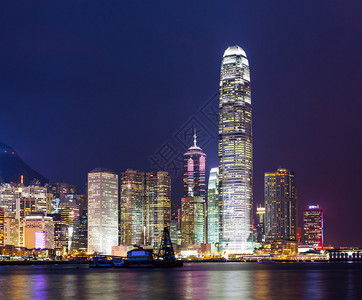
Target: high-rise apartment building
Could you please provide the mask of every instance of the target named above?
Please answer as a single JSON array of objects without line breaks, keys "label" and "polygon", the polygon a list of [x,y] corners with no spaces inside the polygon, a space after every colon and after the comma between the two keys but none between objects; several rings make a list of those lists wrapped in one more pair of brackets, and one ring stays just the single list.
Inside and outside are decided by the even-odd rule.
[{"label": "high-rise apartment building", "polygon": [[152,246],[156,249],[160,244],[164,227],[170,228],[171,204],[171,179],[167,172],[161,171],[153,172],[146,173],[145,205],[145,215],[146,213],[145,222],[145,237],[146,243]]},{"label": "high-rise apartment building", "polygon": [[88,252],[98,252],[104,254],[111,254],[112,246],[118,246],[118,175],[110,171],[102,169],[93,169],[88,175]]},{"label": "high-rise apartment building", "polygon": [[309,205],[308,209],[304,209],[303,215],[304,231],[304,243],[308,245],[313,245],[317,251],[323,249],[323,210],[319,208],[319,205]]},{"label": "high-rise apartment building", "polygon": [[265,187],[265,230],[266,240],[270,241],[279,239],[284,240],[290,240],[297,241],[297,200],[294,179],[294,174],[293,172],[283,168],[279,168],[276,172],[271,172],[265,173],[264,181]]},{"label": "high-rise apartment building", "polygon": [[246,253],[252,251],[252,215],[253,193],[253,165],[252,114],[249,63],[245,52],[240,46],[230,46],[224,53],[221,68],[219,114],[219,141],[218,146],[219,168],[219,192],[221,204],[220,232],[221,241],[223,250],[230,253]]},{"label": "high-rise apartment building", "polygon": [[144,244],[145,218],[145,173],[132,170],[129,169],[122,173],[120,177],[120,220],[119,224],[120,244],[132,245],[137,244]]},{"label": "high-rise apartment building", "polygon": [[219,197],[219,172],[218,168],[211,168],[210,172],[208,184],[207,203],[207,226],[208,230],[207,231],[208,243],[214,244],[219,243],[219,208],[220,204]]}]

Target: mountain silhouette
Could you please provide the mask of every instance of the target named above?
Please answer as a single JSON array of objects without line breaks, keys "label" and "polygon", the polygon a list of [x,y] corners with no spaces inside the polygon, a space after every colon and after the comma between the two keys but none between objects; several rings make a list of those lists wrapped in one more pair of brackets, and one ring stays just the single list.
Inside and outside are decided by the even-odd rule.
[{"label": "mountain silhouette", "polygon": [[42,185],[48,182],[48,179],[43,176],[34,170],[23,161],[12,147],[0,142],[0,181],[9,183],[11,182],[20,183],[21,179],[21,175],[23,175],[24,184],[28,185],[37,181]]}]

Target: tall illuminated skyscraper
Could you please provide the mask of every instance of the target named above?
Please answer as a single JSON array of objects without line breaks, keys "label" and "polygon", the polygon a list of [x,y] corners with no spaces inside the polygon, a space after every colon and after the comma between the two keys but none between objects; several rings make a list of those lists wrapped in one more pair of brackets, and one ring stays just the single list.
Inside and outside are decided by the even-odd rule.
[{"label": "tall illuminated skyscraper", "polygon": [[249,63],[244,50],[238,46],[230,46],[224,53],[221,68],[219,114],[219,141],[218,146],[219,168],[219,183],[221,207],[220,230],[222,247],[224,251],[231,253],[244,253],[252,251],[252,222],[253,186],[252,121],[252,115],[250,81]]},{"label": "tall illuminated skyscraper", "polygon": [[206,162],[206,155],[201,148],[197,146],[196,136],[196,132],[195,130],[194,139],[194,144],[188,150],[184,155],[184,193],[183,197],[201,197],[205,202],[206,186],[205,168]]},{"label": "tall illuminated skyscraper", "polygon": [[218,168],[211,168],[210,172],[208,184],[207,203],[207,225],[208,229],[207,231],[208,243],[212,243],[214,244],[219,243],[219,191],[218,193],[219,185],[219,172]]},{"label": "tall illuminated skyscraper", "polygon": [[118,246],[118,175],[110,171],[102,169],[93,169],[88,175],[88,252],[98,252],[104,254],[111,254],[112,246]]},{"label": "tall illuminated skyscraper", "polygon": [[206,173],[206,155],[201,148],[197,146],[197,140],[196,131],[195,129],[194,139],[194,143],[184,155],[184,176],[183,180],[184,184],[184,197],[181,201],[181,224],[182,244],[186,245],[197,244],[202,244],[206,243],[207,228],[206,227]]},{"label": "tall illuminated skyscraper", "polygon": [[164,227],[170,228],[171,208],[171,180],[169,174],[163,171],[159,171],[157,172],[152,172],[146,173],[145,207],[145,235],[146,243],[152,246],[156,249],[160,244]]},{"label": "tall illuminated skyscraper", "polygon": [[264,242],[265,240],[265,207],[257,207],[256,216],[257,214],[257,221],[256,228],[257,234],[256,241],[259,242]]},{"label": "tall illuminated skyscraper", "polygon": [[314,245],[317,250],[321,250],[323,247],[323,210],[319,208],[319,205],[309,205],[308,209],[304,209],[303,215],[304,231],[304,243],[308,245]]},{"label": "tall illuminated skyscraper", "polygon": [[120,226],[119,230],[120,234],[120,244],[134,245],[135,244],[143,244],[144,240],[144,232],[145,200],[145,173],[128,169],[125,172],[121,173],[120,186]]},{"label": "tall illuminated skyscraper", "polygon": [[294,176],[293,172],[283,168],[279,168],[276,172],[271,172],[265,173],[265,233],[267,241],[280,240],[291,240],[295,241],[297,238],[297,201],[295,189]]},{"label": "tall illuminated skyscraper", "polygon": [[203,244],[206,243],[206,235],[205,208],[205,204],[204,200],[200,197],[188,197],[182,198],[181,215],[181,226],[182,244],[185,245]]}]

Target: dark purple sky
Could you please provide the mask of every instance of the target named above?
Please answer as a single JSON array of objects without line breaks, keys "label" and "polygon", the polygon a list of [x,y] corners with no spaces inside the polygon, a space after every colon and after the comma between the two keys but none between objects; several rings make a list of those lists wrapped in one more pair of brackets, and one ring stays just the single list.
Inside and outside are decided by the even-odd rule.
[{"label": "dark purple sky", "polygon": [[[361,1],[338,1],[334,0],[308,1],[110,1],[21,1],[11,0],[0,2],[0,141],[13,146],[25,161],[35,169],[52,180],[62,179],[84,187],[87,172],[96,167],[105,167],[119,172],[128,168],[151,170],[149,158],[164,143],[173,138],[187,120],[194,115],[217,90],[222,55],[227,46],[238,44],[247,52],[251,68],[254,146],[255,204],[263,202],[263,173],[282,166],[295,171],[300,213],[308,204],[319,204],[325,210],[325,241],[335,245],[362,246],[361,152],[362,108],[362,42]],[[214,138],[204,149],[208,156],[208,167],[217,166],[217,144]],[[173,199],[181,197],[180,178],[174,181]],[[214,135],[218,131],[209,124],[202,124]]]}]

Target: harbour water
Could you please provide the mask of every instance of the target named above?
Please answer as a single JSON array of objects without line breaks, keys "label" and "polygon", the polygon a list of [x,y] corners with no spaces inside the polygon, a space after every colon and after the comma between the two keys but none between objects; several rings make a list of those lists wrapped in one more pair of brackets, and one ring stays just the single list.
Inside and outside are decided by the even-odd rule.
[{"label": "harbour water", "polygon": [[279,263],[267,265],[255,263],[186,263],[183,268],[165,269],[91,269],[86,265],[53,265],[21,266],[0,266],[0,299],[6,299],[122,299],[362,299],[362,263]]}]

